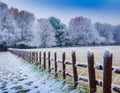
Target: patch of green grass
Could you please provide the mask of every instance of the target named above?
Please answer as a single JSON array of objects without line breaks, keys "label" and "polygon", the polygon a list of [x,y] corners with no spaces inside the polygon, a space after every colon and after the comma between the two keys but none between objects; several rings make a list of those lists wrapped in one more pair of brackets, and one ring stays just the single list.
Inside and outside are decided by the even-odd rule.
[{"label": "patch of green grass", "polygon": [[83,84],[85,83],[83,82],[78,83],[78,85],[76,89],[74,86],[73,80],[70,76],[69,78],[67,75],[65,80],[63,80],[62,73],[58,73],[58,77],[56,79],[55,76],[54,70],[51,71],[51,73],[48,73],[48,69],[44,69],[43,64],[40,68],[38,65],[29,63],[30,62],[25,62],[25,64],[31,65],[31,66],[33,69],[33,71],[38,71],[36,72],[40,73],[40,77],[42,75],[43,77],[46,73],[48,76],[47,80],[50,80],[55,79],[56,82],[62,82],[60,83],[61,85],[61,90],[65,93],[69,93],[71,91],[75,91],[75,93],[89,93],[88,90],[88,85],[87,84]]}]

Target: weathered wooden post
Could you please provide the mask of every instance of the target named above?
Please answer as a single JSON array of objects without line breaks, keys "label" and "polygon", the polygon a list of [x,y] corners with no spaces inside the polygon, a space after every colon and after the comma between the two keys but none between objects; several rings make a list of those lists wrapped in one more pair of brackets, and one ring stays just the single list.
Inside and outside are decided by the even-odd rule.
[{"label": "weathered wooden post", "polygon": [[29,62],[30,52],[28,52],[27,57],[28,62]]},{"label": "weathered wooden post", "polygon": [[75,89],[77,87],[78,81],[77,83],[78,79],[77,71],[76,62],[76,57],[75,52],[76,51],[72,50],[72,61],[73,73],[74,85]]},{"label": "weathered wooden post", "polygon": [[26,52],[24,51],[23,50],[24,54],[24,60],[26,60]]},{"label": "weathered wooden post", "polygon": [[38,65],[38,52],[36,52],[36,65]]},{"label": "weathered wooden post", "polygon": [[55,78],[59,77],[58,76],[57,71],[57,53],[55,51],[54,56],[55,68]]},{"label": "weathered wooden post", "polygon": [[34,64],[36,64],[36,50],[34,53]]},{"label": "weathered wooden post", "polygon": [[25,56],[25,60],[27,60],[26,50],[25,52],[24,50]]},{"label": "weathered wooden post", "polygon": [[28,60],[29,56],[29,52],[26,52],[26,59],[28,62],[29,58]]},{"label": "weathered wooden post", "polygon": [[34,64],[35,60],[35,52],[33,50],[33,59],[32,63]]},{"label": "weathered wooden post", "polygon": [[34,59],[34,52],[32,52],[32,59],[31,63],[33,63]]},{"label": "weathered wooden post", "polygon": [[29,52],[26,52],[26,60],[29,61]]},{"label": "weathered wooden post", "polygon": [[27,60],[27,53],[28,52],[24,51],[25,55],[25,60]]},{"label": "weathered wooden post", "polygon": [[51,70],[51,66],[50,55],[50,50],[48,53],[48,71],[50,74]]},{"label": "weathered wooden post", "polygon": [[45,70],[46,68],[46,52],[43,53],[44,57],[44,61],[43,66]]},{"label": "weathered wooden post", "polygon": [[104,58],[103,71],[103,93],[111,93],[111,89],[112,77],[112,55],[110,51],[108,50],[110,49],[106,49],[105,53],[104,54]]},{"label": "weathered wooden post", "polygon": [[30,64],[32,61],[32,52],[30,52]]},{"label": "weathered wooden post", "polygon": [[24,52],[22,50],[22,56],[21,56],[24,60]]},{"label": "weathered wooden post", "polygon": [[95,93],[96,91],[96,79],[95,75],[94,62],[94,55],[92,51],[90,50],[89,49],[87,53],[88,65],[88,69],[89,79],[89,83],[90,93]]},{"label": "weathered wooden post", "polygon": [[39,52],[39,65],[41,69],[41,52]]},{"label": "weathered wooden post", "polygon": [[33,65],[35,61],[35,52],[33,52]]},{"label": "weathered wooden post", "polygon": [[65,52],[63,52],[62,57],[62,65],[63,75],[63,79],[66,79],[66,71],[65,58]]}]

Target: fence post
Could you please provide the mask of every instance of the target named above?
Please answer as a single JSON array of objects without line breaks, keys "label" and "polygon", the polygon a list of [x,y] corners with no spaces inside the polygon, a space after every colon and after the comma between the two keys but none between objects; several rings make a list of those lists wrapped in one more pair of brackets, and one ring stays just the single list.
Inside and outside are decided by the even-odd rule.
[{"label": "fence post", "polygon": [[23,51],[22,52],[22,58],[25,59],[25,55]]},{"label": "fence post", "polygon": [[72,61],[73,73],[74,85],[75,89],[77,87],[78,81],[77,83],[78,79],[77,71],[76,62],[76,58],[75,51],[72,51]]},{"label": "fence post", "polygon": [[62,68],[63,72],[63,79],[66,79],[66,71],[65,58],[65,52],[63,52],[62,57],[62,66],[63,70]]},{"label": "fence post", "polygon": [[36,50],[34,53],[34,64],[36,64]]},{"label": "fence post", "polygon": [[58,76],[57,71],[57,53],[55,51],[54,56],[55,68],[55,78],[59,77]]},{"label": "fence post", "polygon": [[26,60],[29,61],[29,58],[28,60],[29,56],[29,52],[26,52]]},{"label": "fence post", "polygon": [[28,53],[27,56],[27,60],[29,63],[30,52],[26,52]]},{"label": "fence post", "polygon": [[35,52],[33,52],[33,65],[35,62]]},{"label": "fence post", "polygon": [[34,57],[34,52],[32,52],[32,62],[31,62],[33,65]]},{"label": "fence post", "polygon": [[31,57],[31,52],[29,50],[29,62],[32,60],[30,59]]},{"label": "fence post", "polygon": [[29,61],[29,52],[27,52],[26,56],[27,54],[27,61]]},{"label": "fence post", "polygon": [[30,64],[32,60],[32,52],[30,50]]},{"label": "fence post", "polygon": [[41,52],[39,52],[39,63],[41,69]]},{"label": "fence post", "polygon": [[31,61],[32,65],[34,61],[34,52],[32,52],[32,63]]},{"label": "fence post", "polygon": [[112,75],[112,56],[111,52],[107,49],[104,54],[104,58],[103,71],[103,93],[111,93],[111,89]]},{"label": "fence post", "polygon": [[36,64],[38,67],[38,52],[36,52]]},{"label": "fence post", "polygon": [[44,52],[43,56],[44,54],[44,62],[43,65],[45,70],[46,68],[46,52]]},{"label": "fence post", "polygon": [[51,67],[50,58],[50,50],[48,53],[48,71],[50,74],[51,70],[50,65]]},{"label": "fence post", "polygon": [[90,93],[95,93],[96,91],[96,79],[95,75],[94,62],[94,55],[92,51],[90,49],[87,53],[88,64],[88,68],[89,80]]},{"label": "fence post", "polygon": [[25,52],[24,50],[25,56],[25,60],[27,60],[26,50]]}]

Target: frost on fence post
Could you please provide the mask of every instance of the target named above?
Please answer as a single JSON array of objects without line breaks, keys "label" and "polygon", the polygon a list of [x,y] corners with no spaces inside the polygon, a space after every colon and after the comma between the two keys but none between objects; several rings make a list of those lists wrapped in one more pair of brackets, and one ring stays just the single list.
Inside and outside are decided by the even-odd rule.
[{"label": "frost on fence post", "polygon": [[104,57],[110,57],[112,55],[111,51],[107,48],[104,53]]},{"label": "frost on fence post", "polygon": [[36,62],[36,52],[34,50],[34,65]]},{"label": "frost on fence post", "polygon": [[34,64],[36,64],[36,50],[34,53]]},{"label": "frost on fence post", "polygon": [[94,55],[92,51],[91,50],[90,48],[87,53],[88,65],[88,69],[89,79],[89,83],[90,93],[95,93],[96,91],[96,79],[95,75],[94,62]]},{"label": "frost on fence post", "polygon": [[76,51],[72,50],[72,61],[73,73],[74,85],[76,89],[78,83],[77,81],[78,81],[77,69],[76,64],[76,57],[75,52]]},{"label": "frost on fence post", "polygon": [[41,50],[39,53],[39,65],[41,69],[41,60],[42,62],[41,55]]},{"label": "frost on fence post", "polygon": [[34,52],[32,50],[32,59],[31,63],[33,63],[34,59]]},{"label": "frost on fence post", "polygon": [[65,52],[63,52],[62,55],[62,65],[63,75],[63,79],[66,79],[66,75],[65,72],[66,74],[66,70],[65,57]]},{"label": "frost on fence post", "polygon": [[112,75],[112,54],[109,49],[106,49],[106,50],[104,54],[104,58],[103,71],[103,93],[111,93],[111,89]]},{"label": "frost on fence post", "polygon": [[32,63],[34,64],[35,58],[35,54],[33,50],[33,59]]},{"label": "frost on fence post", "polygon": [[54,60],[55,64],[55,78],[59,77],[58,76],[57,71],[57,53],[55,51],[54,56],[54,58],[55,62]]},{"label": "frost on fence post", "polygon": [[43,53],[44,59],[44,63],[43,64],[45,70],[46,68],[46,52]]},{"label": "frost on fence post", "polygon": [[91,57],[93,54],[92,50],[90,49],[88,49],[87,56],[87,57]]},{"label": "frost on fence post", "polygon": [[38,67],[38,52],[36,50],[36,64]]},{"label": "frost on fence post", "polygon": [[32,56],[32,52],[30,50],[30,62],[31,64]]},{"label": "frost on fence post", "polygon": [[51,70],[51,66],[50,55],[50,50],[48,53],[48,71],[50,74]]}]

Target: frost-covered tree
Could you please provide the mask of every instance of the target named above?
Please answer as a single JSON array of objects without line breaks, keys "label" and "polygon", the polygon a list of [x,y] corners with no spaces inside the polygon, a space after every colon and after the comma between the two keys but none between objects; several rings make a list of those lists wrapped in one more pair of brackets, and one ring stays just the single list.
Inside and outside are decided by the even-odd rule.
[{"label": "frost-covered tree", "polygon": [[41,19],[37,20],[34,16],[35,15],[26,11],[20,11],[16,8],[12,8],[8,9],[7,5],[1,2],[0,3],[0,46],[3,45],[12,46],[17,44],[18,45],[22,45],[42,47],[49,47],[56,46],[60,47],[63,46],[76,45],[99,44],[112,44],[117,43],[115,44],[120,44],[120,25],[114,26],[113,25],[104,23],[104,24],[98,22],[93,25],[90,19],[82,17],[78,17],[71,19],[68,26],[64,25],[66,24],[61,23],[61,20],[55,17],[50,17],[47,19]]},{"label": "frost-covered tree", "polygon": [[32,40],[34,38],[33,31],[32,27],[35,19],[34,14],[30,13],[26,11],[22,11],[18,12],[15,8],[14,10],[14,17],[16,21],[18,27],[20,31],[19,32],[20,38],[18,44],[18,45],[21,44],[28,45],[29,47],[29,44]]},{"label": "frost-covered tree", "polygon": [[37,30],[37,36],[36,34],[37,38],[37,41],[39,42],[37,42],[40,48],[41,47],[45,47],[43,48],[48,47],[56,46],[55,45],[55,36],[54,29],[50,23],[48,19],[40,19],[39,18],[38,23],[37,27],[38,25]]},{"label": "frost-covered tree", "polygon": [[103,43],[108,44],[110,44],[115,43],[114,38],[114,32],[115,34],[114,30],[115,31],[113,26],[110,24],[105,24],[107,23],[102,24],[98,22],[96,24],[95,22],[95,27],[98,32],[99,32],[100,36],[104,37],[105,38],[105,42]]},{"label": "frost-covered tree", "polygon": [[7,45],[8,46],[15,45],[18,39],[17,33],[18,35],[18,30],[14,19],[12,14],[11,11],[10,12],[7,6],[7,5],[1,2],[0,3],[0,44],[4,44],[3,43]]},{"label": "frost-covered tree", "polygon": [[118,45],[119,43],[120,45],[120,25],[119,25],[115,26],[115,28],[114,39]]},{"label": "frost-covered tree", "polygon": [[49,20],[54,29],[55,33],[55,37],[56,41],[55,39],[56,45],[56,46],[60,47],[65,45],[65,24],[61,23],[60,19],[54,17],[50,17]]},{"label": "frost-covered tree", "polygon": [[70,20],[68,31],[70,31],[68,33],[69,39],[71,43],[71,44],[75,45],[86,44],[97,44],[101,43],[104,39],[105,38],[100,37],[97,31],[96,31],[91,23],[90,19],[85,18],[81,17],[77,17],[72,19],[71,18],[71,22]]}]

